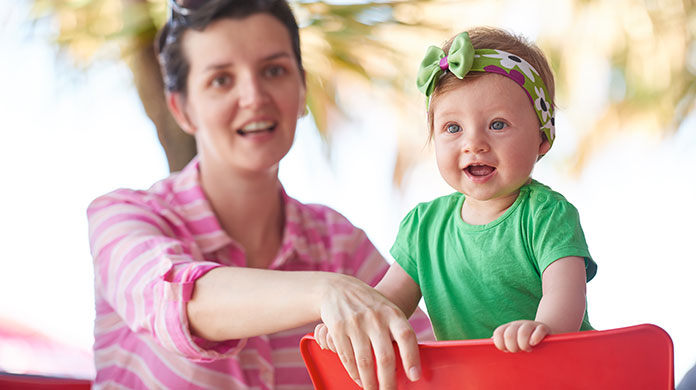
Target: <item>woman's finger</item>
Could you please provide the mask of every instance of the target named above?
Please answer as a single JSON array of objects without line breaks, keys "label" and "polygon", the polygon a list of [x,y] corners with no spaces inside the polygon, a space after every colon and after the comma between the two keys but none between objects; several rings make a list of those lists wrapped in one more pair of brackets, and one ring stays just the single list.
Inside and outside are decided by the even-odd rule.
[{"label": "woman's finger", "polygon": [[359,381],[357,383],[367,390],[375,390],[379,389],[377,379],[375,374],[374,359],[372,346],[367,336],[362,333],[358,333],[351,337],[352,346],[355,356],[355,362],[359,376]]},{"label": "woman's finger", "polygon": [[417,381],[421,376],[421,370],[420,357],[416,334],[404,317],[403,321],[399,321],[394,325],[392,327],[392,334],[395,341],[396,341],[404,370],[410,381]]},{"label": "woman's finger", "polygon": [[374,351],[374,359],[376,363],[377,378],[378,380],[380,390],[392,390],[396,389],[396,360],[394,352],[394,347],[391,338],[385,328],[384,330],[375,332],[375,334],[371,337],[372,347]]},{"label": "woman's finger", "polygon": [[360,374],[356,365],[355,356],[351,341],[344,333],[338,332],[332,336],[330,332],[329,335],[333,341],[335,349],[343,366],[346,370],[349,376],[361,387],[362,387],[360,380]]},{"label": "woman's finger", "polygon": [[334,344],[332,338],[330,334],[327,334],[327,340],[326,338],[328,349],[335,353],[337,352],[336,346]]}]

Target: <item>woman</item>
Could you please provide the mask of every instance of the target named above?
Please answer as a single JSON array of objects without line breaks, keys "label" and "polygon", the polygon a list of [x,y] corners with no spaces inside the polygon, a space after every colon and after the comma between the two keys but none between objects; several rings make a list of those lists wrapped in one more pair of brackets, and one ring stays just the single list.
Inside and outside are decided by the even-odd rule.
[{"label": "woman", "polygon": [[[94,259],[96,302],[95,343],[96,378],[94,388],[194,389],[312,389],[299,353],[298,340],[320,320],[341,329],[347,321],[361,322],[368,331],[346,332],[356,351],[374,348],[383,363],[378,368],[378,377],[391,377],[395,365],[387,331],[402,347],[403,367],[419,367],[414,332],[399,309],[365,283],[375,284],[389,267],[362,231],[329,207],[302,204],[287,195],[278,179],[278,164],[292,146],[297,119],[305,112],[305,84],[296,22],[285,0],[213,0],[184,4],[171,2],[172,16],[160,35],[158,51],[164,75],[168,106],[182,129],[196,137],[199,155],[185,168],[144,191],[120,189],[96,199],[88,209],[91,251]],[[410,322],[416,330],[429,334],[429,323],[422,314]]]}]

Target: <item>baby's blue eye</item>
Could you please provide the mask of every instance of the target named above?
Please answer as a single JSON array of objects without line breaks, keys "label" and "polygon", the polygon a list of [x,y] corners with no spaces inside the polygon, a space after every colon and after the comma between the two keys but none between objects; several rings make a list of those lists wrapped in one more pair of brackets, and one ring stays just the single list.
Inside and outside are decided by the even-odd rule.
[{"label": "baby's blue eye", "polygon": [[505,122],[501,121],[495,121],[491,123],[490,128],[493,130],[501,130],[508,126],[507,125]]},{"label": "baby's blue eye", "polygon": [[457,133],[461,131],[461,127],[459,125],[455,124],[448,124],[446,128],[446,130],[447,132],[452,134]]}]

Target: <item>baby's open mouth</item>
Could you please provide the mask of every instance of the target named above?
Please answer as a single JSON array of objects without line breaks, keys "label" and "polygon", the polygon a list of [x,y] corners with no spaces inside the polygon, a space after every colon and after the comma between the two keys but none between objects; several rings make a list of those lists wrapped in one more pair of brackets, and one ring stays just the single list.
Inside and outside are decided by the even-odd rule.
[{"label": "baby's open mouth", "polygon": [[465,170],[466,171],[472,176],[480,177],[481,176],[486,176],[490,174],[497,169],[494,167],[483,164],[473,164],[466,167]]},{"label": "baby's open mouth", "polygon": [[246,125],[242,128],[237,130],[236,133],[243,136],[265,132],[270,132],[276,129],[277,123],[272,121],[259,121],[257,122],[252,122]]}]

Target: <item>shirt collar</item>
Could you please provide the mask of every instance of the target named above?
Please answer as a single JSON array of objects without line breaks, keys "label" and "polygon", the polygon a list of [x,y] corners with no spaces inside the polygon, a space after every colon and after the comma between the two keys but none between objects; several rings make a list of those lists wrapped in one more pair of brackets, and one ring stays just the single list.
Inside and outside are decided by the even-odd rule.
[{"label": "shirt collar", "polygon": [[296,200],[287,195],[283,187],[281,185],[281,195],[284,203],[285,219],[285,223],[281,247],[278,254],[269,267],[271,269],[279,269],[292,258],[297,262],[307,262],[311,263],[312,256],[308,256],[308,251],[306,225],[307,221],[302,211],[302,204]]},{"label": "shirt collar", "polygon": [[[203,253],[212,253],[228,245],[242,249],[222,228],[212,209],[212,207],[201,186],[198,157],[194,157],[192,161],[175,177],[173,187],[174,197],[196,198],[195,207],[180,206],[180,211],[194,239]],[[312,263],[320,261],[325,257],[325,253],[315,253],[319,248],[309,248],[307,236],[309,231],[307,224],[312,224],[311,217],[307,215],[304,205],[289,196],[281,185],[281,195],[284,203],[285,217],[285,223],[282,242],[279,252],[269,268],[275,269],[281,268],[291,257],[303,263]],[[175,203],[181,204],[185,203],[182,199]],[[202,220],[201,215],[205,216]]]},{"label": "shirt collar", "polygon": [[201,186],[198,157],[194,157],[174,179],[173,190],[175,201],[179,206],[179,210],[189,230],[202,252],[207,253],[214,252],[234,242],[221,227],[219,222],[213,211],[210,203]]}]

